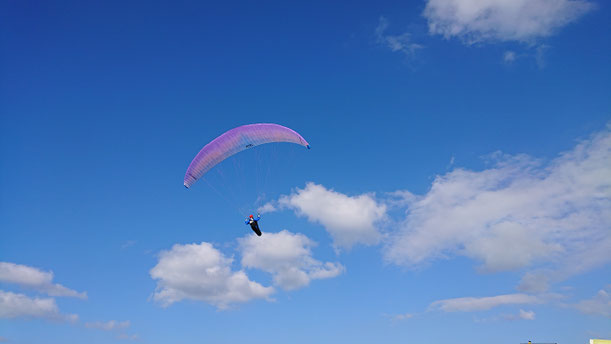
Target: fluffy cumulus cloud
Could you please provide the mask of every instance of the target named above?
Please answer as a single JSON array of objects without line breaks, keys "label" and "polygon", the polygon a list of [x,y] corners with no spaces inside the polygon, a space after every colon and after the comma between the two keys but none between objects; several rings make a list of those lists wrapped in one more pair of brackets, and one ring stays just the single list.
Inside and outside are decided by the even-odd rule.
[{"label": "fluffy cumulus cloud", "polygon": [[539,38],[551,35],[558,29],[579,18],[592,9],[594,5],[590,1],[582,0],[479,0],[475,1],[467,0],[428,0],[423,15],[427,19],[430,33],[442,35],[446,38],[459,38],[469,44],[487,41],[508,41],[531,42]]},{"label": "fluffy cumulus cloud", "polygon": [[438,259],[458,255],[467,256],[481,262],[480,270],[490,272],[535,267],[522,281],[522,291],[544,291],[547,284],[611,262],[611,233],[608,228],[611,220],[611,127],[577,144],[571,150],[546,163],[527,156],[505,156],[497,153],[495,167],[480,171],[456,169],[435,179],[429,192],[422,196],[408,199],[407,216],[384,251],[387,261],[402,265],[416,266]]},{"label": "fluffy cumulus cloud", "polygon": [[544,302],[543,298],[539,296],[524,294],[518,293],[520,294],[508,294],[489,297],[465,297],[440,300],[433,302],[429,307],[430,310],[440,310],[446,312],[462,312],[483,311],[504,305],[529,304],[536,304]]},{"label": "fluffy cumulus cloud", "polygon": [[51,296],[74,297],[85,299],[87,297],[86,293],[73,290],[65,287],[59,284],[53,283],[53,272],[46,272],[33,267],[7,262],[0,262],[0,282],[15,284],[47,294]]},{"label": "fluffy cumulus cloud", "polygon": [[266,233],[260,237],[250,235],[239,240],[239,244],[242,255],[241,265],[245,267],[259,269],[271,273],[273,277],[274,284],[286,290],[301,288],[309,284],[311,280],[316,279],[332,278],[340,274],[345,269],[341,264],[330,262],[323,263],[313,258],[311,248],[316,244],[304,235],[300,234],[294,234],[286,230],[276,233]]},{"label": "fluffy cumulus cloud", "polygon": [[380,17],[378,25],[375,30],[376,42],[381,45],[389,49],[394,52],[400,52],[408,56],[414,55],[416,51],[422,48],[421,45],[413,42],[410,34],[406,32],[401,34],[395,35],[388,34],[387,31],[389,24],[388,20],[384,17]]},{"label": "fluffy cumulus cloud", "polygon": [[601,289],[594,297],[590,299],[584,300],[574,306],[581,312],[585,314],[596,315],[611,318],[611,285],[605,290]]},{"label": "fluffy cumulus cloud", "polygon": [[239,303],[260,298],[268,298],[275,290],[271,287],[265,287],[260,284],[250,280],[243,271],[231,271],[232,259],[224,256],[221,252],[208,243],[203,242],[199,244],[174,245],[171,250],[160,252],[158,264],[150,272],[151,277],[157,281],[157,287],[152,298],[163,306],[167,306],[184,299],[188,299],[202,301],[223,309],[234,303]]},{"label": "fluffy cumulus cloud", "polygon": [[18,318],[41,318],[49,320],[64,321],[76,321],[79,316],[72,314],[61,314],[55,301],[53,298],[31,298],[23,294],[8,292],[0,290],[0,318],[5,318],[9,319]]},{"label": "fluffy cumulus cloud", "polygon": [[293,209],[298,214],[307,217],[309,221],[321,223],[331,236],[337,248],[349,248],[356,244],[362,244],[369,245],[378,243],[381,238],[381,233],[376,225],[386,217],[386,205],[377,202],[372,194],[364,194],[356,196],[350,196],[328,189],[321,185],[309,182],[304,189],[298,189],[290,195],[281,197],[278,203],[282,207]]}]

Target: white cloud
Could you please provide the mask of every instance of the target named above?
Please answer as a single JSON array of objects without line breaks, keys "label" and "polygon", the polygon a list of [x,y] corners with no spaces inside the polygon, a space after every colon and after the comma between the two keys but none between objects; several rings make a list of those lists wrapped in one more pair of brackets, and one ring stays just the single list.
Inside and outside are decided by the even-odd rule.
[{"label": "white cloud", "polygon": [[507,314],[501,315],[500,319],[512,321],[517,320],[535,320],[535,312],[533,311],[526,311],[520,308],[519,313],[515,314]]},{"label": "white cloud", "polygon": [[521,319],[528,320],[533,320],[535,319],[535,315],[534,311],[525,311],[521,309],[520,309],[518,317]]},{"label": "white cloud", "polygon": [[538,67],[538,68],[543,69],[546,65],[546,63],[545,56],[550,47],[551,46],[547,45],[542,44],[544,45],[539,45],[535,50],[535,60]]},{"label": "white cloud", "polygon": [[98,329],[102,330],[107,331],[119,330],[128,328],[130,326],[130,322],[128,321],[123,321],[109,320],[111,321],[103,322],[99,321],[93,322],[89,322],[85,323],[85,327],[89,328]]},{"label": "white cloud", "polygon": [[524,294],[506,294],[489,297],[465,297],[440,300],[434,302],[430,304],[429,309],[434,310],[440,310],[446,312],[461,312],[484,311],[495,307],[504,305],[527,304],[536,304],[544,302],[542,298],[537,296]]},{"label": "white cloud", "polygon": [[587,300],[583,300],[574,306],[581,312],[585,314],[596,315],[611,318],[611,286],[609,286],[608,290],[599,290],[597,294],[592,298]]},{"label": "white cloud", "polygon": [[127,240],[121,245],[121,249],[126,249],[131,247],[133,246],[138,242],[135,240]]},{"label": "white cloud", "polygon": [[136,334],[130,334],[125,332],[131,325],[130,321],[123,321],[111,320],[105,322],[101,321],[89,322],[85,323],[85,328],[96,329],[101,330],[109,332],[114,332],[117,339],[128,340],[138,340],[139,336]]},{"label": "white cloud", "polygon": [[211,304],[220,309],[226,308],[231,304],[243,302],[259,298],[268,298],[275,290],[271,287],[265,287],[260,284],[250,280],[243,271],[231,271],[232,259],[226,257],[209,243],[203,242],[200,244],[174,245],[171,250],[160,252],[158,264],[150,272],[151,277],[157,280],[157,288],[153,295],[153,299],[165,307],[184,299],[189,299],[201,301]]},{"label": "white cloud", "polygon": [[550,47],[549,45],[544,44],[540,44],[535,46],[530,46],[519,53],[515,51],[509,50],[504,52],[502,59],[504,64],[509,65],[513,64],[519,59],[531,59],[535,62],[537,67],[541,69],[545,68],[546,64],[546,54]]},{"label": "white cloud", "polygon": [[286,230],[276,233],[267,233],[260,237],[252,235],[239,239],[239,244],[242,255],[241,265],[245,267],[260,269],[272,274],[274,283],[284,289],[288,290],[300,288],[309,284],[312,279],[319,279],[335,277],[345,270],[340,263],[320,262],[312,257],[311,247],[315,246],[314,242],[302,234],[294,234]]},{"label": "white cloud", "polygon": [[117,336],[118,339],[127,340],[138,340],[141,338],[136,334],[128,334],[122,333]]},{"label": "white cloud", "polygon": [[514,62],[516,60],[517,56],[515,52],[513,51],[506,51],[503,56],[503,61],[508,64],[510,64]]},{"label": "white cloud", "polygon": [[535,293],[547,291],[549,287],[550,277],[551,272],[549,271],[539,270],[541,271],[531,271],[524,274],[517,288],[519,291]]},{"label": "white cloud", "polygon": [[376,223],[384,219],[386,214],[386,205],[378,204],[372,194],[364,194],[357,196],[350,196],[324,188],[324,186],[309,182],[304,189],[297,189],[292,195],[280,197],[279,205],[295,210],[297,214],[305,216],[311,221],[321,223],[332,237],[336,247],[349,248],[358,243],[368,245],[379,243],[381,235],[376,227]]},{"label": "white cloud", "polygon": [[395,191],[386,193],[386,199],[383,201],[392,208],[398,207],[399,208],[404,208],[422,198],[422,197],[414,194],[406,190],[399,190]]},{"label": "white cloud", "polygon": [[390,262],[410,266],[415,266],[456,255],[466,256],[482,262],[481,269],[490,272],[516,269],[540,265],[550,267],[546,270],[536,270],[536,275],[525,275],[521,285],[524,290],[542,291],[546,285],[611,262],[611,233],[608,228],[611,221],[611,130],[607,129],[579,143],[573,150],[564,153],[546,164],[524,155],[514,156],[495,155],[498,161],[494,167],[483,171],[456,169],[435,179],[429,192],[423,196],[410,199],[406,219],[386,247],[385,258]]},{"label": "white cloud", "polygon": [[475,322],[487,322],[508,321],[531,320],[535,320],[536,315],[534,311],[527,311],[520,309],[518,313],[501,314],[486,318],[475,318]]},{"label": "white cloud", "polygon": [[277,211],[277,208],[271,203],[267,203],[257,209],[258,213],[262,214],[267,213],[269,213]]},{"label": "white cloud", "polygon": [[408,313],[403,313],[405,314],[401,314],[395,315],[394,319],[397,320],[401,321],[402,320],[406,320],[410,319],[414,317],[414,314]]},{"label": "white cloud", "polygon": [[388,20],[383,16],[379,18],[379,23],[375,30],[375,34],[377,43],[389,49],[394,52],[400,52],[408,56],[413,56],[418,49],[424,48],[419,44],[413,43],[410,34],[406,32],[398,35],[390,35],[385,33],[389,25]]},{"label": "white cloud", "polygon": [[430,33],[442,35],[446,38],[458,38],[469,44],[488,41],[508,41],[531,42],[539,38],[549,36],[562,27],[576,20],[594,8],[594,3],[584,0],[428,0],[423,15],[427,19]]},{"label": "white cloud", "polygon": [[10,319],[15,318],[43,318],[48,320],[65,321],[76,321],[79,317],[74,314],[61,314],[55,301],[53,298],[31,298],[23,294],[14,293],[0,290],[0,318],[6,318]]},{"label": "white cloud", "polygon": [[0,262],[0,282],[11,283],[36,290],[43,293],[53,296],[75,297],[83,299],[88,298],[85,292],[78,292],[65,287],[59,284],[52,283],[53,277],[53,272],[47,272],[31,267],[24,265],[16,264],[8,262]]}]

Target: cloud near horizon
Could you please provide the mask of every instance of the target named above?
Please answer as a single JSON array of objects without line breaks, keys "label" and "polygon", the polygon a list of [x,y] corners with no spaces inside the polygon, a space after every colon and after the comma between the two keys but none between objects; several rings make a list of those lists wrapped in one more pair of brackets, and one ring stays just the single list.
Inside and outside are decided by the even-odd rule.
[{"label": "cloud near horizon", "polygon": [[538,304],[546,302],[541,296],[529,295],[519,293],[521,294],[508,294],[489,297],[465,297],[439,300],[434,302],[429,305],[429,310],[440,310],[446,312],[464,312],[483,311],[504,305],[529,304]]},{"label": "cloud near horizon", "polygon": [[517,319],[528,320],[535,320],[535,317],[536,315],[534,311],[526,311],[522,309],[520,309],[518,314],[515,316],[510,316],[506,317],[506,319],[511,320]]},{"label": "cloud near horizon", "polygon": [[603,316],[611,319],[611,284],[605,289],[599,290],[597,294],[593,297],[589,299],[581,301],[575,305],[576,309],[585,314]]}]

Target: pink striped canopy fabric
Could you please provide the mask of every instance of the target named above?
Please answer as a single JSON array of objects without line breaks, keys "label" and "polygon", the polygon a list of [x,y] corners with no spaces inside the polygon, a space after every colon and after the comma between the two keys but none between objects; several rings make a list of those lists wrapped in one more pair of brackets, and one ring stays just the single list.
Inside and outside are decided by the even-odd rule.
[{"label": "pink striped canopy fabric", "polygon": [[230,130],[221,135],[203,147],[192,161],[188,168],[184,178],[184,186],[188,188],[213,167],[227,158],[246,149],[267,143],[280,142],[286,142],[299,144],[309,149],[309,144],[300,134],[289,128],[277,124],[267,123],[260,123],[241,126]]}]

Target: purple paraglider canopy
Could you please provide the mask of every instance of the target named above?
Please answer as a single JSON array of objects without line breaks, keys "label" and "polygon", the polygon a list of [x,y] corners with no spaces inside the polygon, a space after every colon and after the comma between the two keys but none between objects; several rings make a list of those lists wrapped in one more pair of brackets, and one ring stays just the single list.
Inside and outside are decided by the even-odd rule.
[{"label": "purple paraglider canopy", "polygon": [[289,128],[277,124],[267,123],[254,124],[244,125],[230,130],[221,135],[203,147],[192,161],[188,168],[184,178],[184,186],[188,188],[213,167],[222,161],[231,156],[246,149],[267,143],[280,142],[286,142],[299,144],[309,149],[309,144],[300,134]]}]

